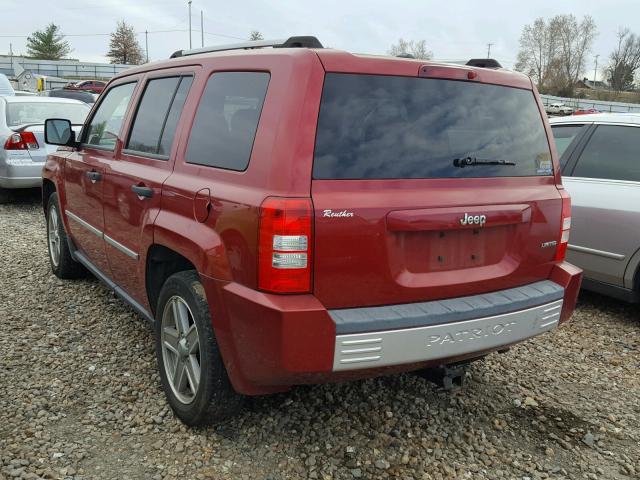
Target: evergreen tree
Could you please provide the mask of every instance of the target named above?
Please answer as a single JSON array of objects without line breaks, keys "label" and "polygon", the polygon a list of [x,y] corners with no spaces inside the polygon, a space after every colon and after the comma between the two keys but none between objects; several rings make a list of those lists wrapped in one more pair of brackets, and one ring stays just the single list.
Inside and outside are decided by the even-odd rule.
[{"label": "evergreen tree", "polygon": [[27,38],[27,54],[31,57],[47,60],[58,60],[68,55],[71,51],[69,43],[64,40],[64,36],[57,25],[51,23],[43,30],[35,31],[32,35]]}]

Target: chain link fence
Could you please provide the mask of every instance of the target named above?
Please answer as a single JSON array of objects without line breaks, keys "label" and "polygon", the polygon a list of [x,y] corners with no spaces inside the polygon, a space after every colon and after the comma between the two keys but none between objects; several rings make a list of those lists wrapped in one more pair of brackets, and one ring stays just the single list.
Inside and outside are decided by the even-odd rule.
[{"label": "chain link fence", "polygon": [[567,98],[541,94],[541,97],[545,106],[555,103],[562,103],[575,109],[587,109],[594,108],[602,112],[631,113],[640,113],[640,104],[617,102],[615,102],[585,99]]},{"label": "chain link fence", "polygon": [[[35,74],[65,78],[99,79],[103,80],[107,80],[124,70],[131,67],[131,65],[119,64],[110,64],[90,63],[71,61],[53,61],[29,59],[22,57],[13,57],[14,64],[18,64],[25,70],[30,70]],[[0,72],[10,77],[14,75],[14,71],[10,57],[0,57]]]}]

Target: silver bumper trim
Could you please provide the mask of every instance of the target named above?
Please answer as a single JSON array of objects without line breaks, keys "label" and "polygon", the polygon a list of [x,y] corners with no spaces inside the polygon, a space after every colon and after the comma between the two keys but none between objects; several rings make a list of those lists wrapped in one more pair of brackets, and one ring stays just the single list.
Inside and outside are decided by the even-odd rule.
[{"label": "silver bumper trim", "polygon": [[333,371],[341,371],[381,367],[441,359],[496,348],[521,341],[535,336],[552,329],[558,325],[563,301],[559,300],[528,309],[499,315],[463,321],[413,328],[341,335],[336,336],[335,345]]}]

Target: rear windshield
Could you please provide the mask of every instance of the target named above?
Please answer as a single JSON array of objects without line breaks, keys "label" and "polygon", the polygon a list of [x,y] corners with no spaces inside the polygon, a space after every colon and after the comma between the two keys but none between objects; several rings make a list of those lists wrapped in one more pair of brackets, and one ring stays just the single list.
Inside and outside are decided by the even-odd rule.
[{"label": "rear windshield", "polygon": [[33,102],[7,102],[6,114],[7,126],[14,127],[27,124],[43,124],[47,118],[61,118],[70,120],[72,124],[83,124],[86,117],[90,109],[87,105],[79,103]]},{"label": "rear windshield", "polygon": [[[550,151],[542,119],[532,91],[500,86],[449,80],[353,74],[326,74],[318,123],[313,174],[316,179],[464,178],[473,177],[520,176],[552,175],[552,166]],[[465,162],[466,167],[455,166]],[[491,162],[510,163],[496,165]]]}]

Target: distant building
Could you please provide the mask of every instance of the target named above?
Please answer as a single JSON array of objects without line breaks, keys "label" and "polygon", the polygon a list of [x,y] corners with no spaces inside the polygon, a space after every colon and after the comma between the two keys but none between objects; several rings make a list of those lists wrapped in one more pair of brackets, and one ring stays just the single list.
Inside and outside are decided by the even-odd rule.
[{"label": "distant building", "polygon": [[589,80],[586,76],[583,80],[577,82],[576,87],[578,88],[582,88],[594,90],[607,90],[609,87],[606,82]]},{"label": "distant building", "polygon": [[107,80],[124,70],[131,67],[131,65],[87,62],[81,62],[77,59],[51,60],[43,60],[20,56],[0,55],[0,71],[11,78],[20,74],[15,71],[29,70],[33,75],[75,79],[98,79]]}]

